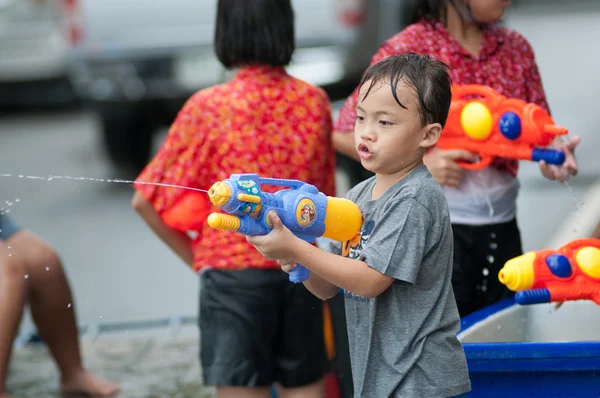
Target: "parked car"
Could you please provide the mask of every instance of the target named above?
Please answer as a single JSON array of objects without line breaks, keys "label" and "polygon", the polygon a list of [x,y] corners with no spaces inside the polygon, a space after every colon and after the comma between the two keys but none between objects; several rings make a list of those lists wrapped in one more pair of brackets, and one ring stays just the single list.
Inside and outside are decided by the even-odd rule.
[{"label": "parked car", "polygon": [[80,41],[77,0],[0,0],[0,106],[45,105],[60,103],[67,103],[73,100],[71,58],[71,51]]}]

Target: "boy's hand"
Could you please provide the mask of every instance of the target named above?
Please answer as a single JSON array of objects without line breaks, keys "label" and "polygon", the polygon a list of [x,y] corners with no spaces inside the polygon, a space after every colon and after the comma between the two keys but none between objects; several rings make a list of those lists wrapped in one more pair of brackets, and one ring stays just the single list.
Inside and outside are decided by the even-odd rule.
[{"label": "boy's hand", "polygon": [[297,267],[297,264],[294,262],[288,259],[283,259],[285,260],[279,260],[277,261],[278,263],[281,267],[284,272],[288,273],[290,272]]},{"label": "boy's hand", "polygon": [[285,260],[288,264],[293,262],[294,252],[294,245],[298,238],[293,235],[289,229],[284,226],[274,210],[267,215],[273,224],[273,228],[267,235],[259,236],[247,236],[247,241],[255,246],[256,248],[265,258],[273,260]]},{"label": "boy's hand", "polygon": [[539,164],[540,170],[545,177],[551,180],[557,180],[561,182],[567,181],[571,175],[577,175],[578,169],[577,161],[574,154],[575,149],[581,140],[577,135],[569,141],[564,141],[559,137],[550,144],[550,148],[559,150],[565,153],[565,161],[561,166],[549,165],[545,161],[540,161]]}]

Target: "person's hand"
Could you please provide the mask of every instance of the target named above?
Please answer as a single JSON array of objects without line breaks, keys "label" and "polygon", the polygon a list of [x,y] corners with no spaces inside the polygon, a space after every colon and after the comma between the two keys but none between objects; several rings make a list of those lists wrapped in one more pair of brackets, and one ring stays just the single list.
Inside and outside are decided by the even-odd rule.
[{"label": "person's hand", "polygon": [[461,182],[464,170],[460,165],[455,162],[458,160],[464,160],[470,162],[476,162],[478,158],[477,154],[464,150],[445,150],[435,147],[425,154],[424,159],[425,164],[433,176],[440,185],[454,186],[455,187],[459,186]]},{"label": "person's hand", "polygon": [[562,151],[565,155],[565,161],[561,166],[551,165],[547,164],[544,160],[539,162],[540,171],[545,177],[551,180],[557,180],[561,182],[567,181],[571,175],[577,175],[578,169],[577,161],[574,153],[575,149],[581,140],[577,135],[568,141],[563,141],[560,137],[552,142],[549,146],[550,148]]},{"label": "person's hand", "polygon": [[289,259],[282,259],[284,260],[279,260],[277,261],[278,263],[281,267],[284,272],[288,273],[290,272],[297,267],[297,263]]},{"label": "person's hand", "polygon": [[284,226],[280,219],[274,211],[272,211],[267,215],[273,225],[273,229],[267,235],[259,236],[247,236],[247,241],[256,247],[256,248],[265,258],[273,260],[288,260],[290,263],[295,251],[294,246],[297,239],[288,228]]}]

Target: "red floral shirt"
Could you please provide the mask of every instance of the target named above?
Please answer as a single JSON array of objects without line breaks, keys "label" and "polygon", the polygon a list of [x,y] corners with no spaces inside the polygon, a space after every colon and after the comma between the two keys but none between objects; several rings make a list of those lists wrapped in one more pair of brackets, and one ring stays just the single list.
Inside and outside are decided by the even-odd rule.
[{"label": "red floral shirt", "polygon": [[[324,91],[288,75],[283,68],[255,66],[240,70],[230,82],[199,91],[188,100],[179,113],[158,153],[138,177],[138,181],[173,184],[208,190],[215,182],[228,178],[233,173],[255,173],[263,177],[297,179],[314,185],[327,195],[335,196],[335,154],[331,142],[332,121],[330,101]],[[198,229],[198,236],[193,240],[194,267],[197,271],[206,266],[231,269],[248,268],[279,268],[276,262],[267,260],[240,234],[213,229],[204,221]],[[178,188],[136,184],[135,188],[150,202],[160,215],[171,209],[191,191]],[[202,194],[206,204],[202,216],[205,221],[209,213],[221,210],[210,204],[206,195]],[[280,188],[264,186],[264,191],[273,192]]]},{"label": "red floral shirt", "polygon": [[[483,43],[478,57],[473,56],[449,33],[442,23],[422,19],[420,22],[410,25],[401,32],[387,40],[373,57],[371,64],[374,64],[389,56],[409,52],[428,54],[446,63],[451,69],[450,75],[454,84],[479,84],[489,86],[505,96],[537,104],[549,111],[532,47],[523,36],[511,29],[495,25],[485,27]],[[356,117],[355,109],[358,98],[358,92],[356,88],[341,110],[335,126],[335,131],[348,132],[353,131]],[[519,161],[499,158],[492,165],[516,175]]]}]

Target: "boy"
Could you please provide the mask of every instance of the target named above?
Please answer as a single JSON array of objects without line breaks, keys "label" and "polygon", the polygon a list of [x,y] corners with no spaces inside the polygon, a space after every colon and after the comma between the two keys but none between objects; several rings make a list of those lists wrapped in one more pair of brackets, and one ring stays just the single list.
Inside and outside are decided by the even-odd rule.
[{"label": "boy", "polygon": [[327,253],[293,236],[276,215],[270,214],[275,228],[267,235],[246,238],[267,258],[276,259],[287,273],[300,263],[312,272],[305,284],[311,292],[324,300],[333,297],[340,288],[344,289],[348,332],[355,397],[447,397],[465,393],[470,387],[464,351],[456,336],[461,324],[451,284],[453,240],[448,208],[442,189],[423,164],[423,157],[427,149],[437,142],[448,115],[451,98],[451,84],[446,65],[427,56],[410,53],[387,58],[366,70],[360,85],[355,128],[355,146],[364,168],[376,174],[352,189],[347,197],[358,204],[363,214],[362,232],[352,241],[332,244],[332,253]]}]

